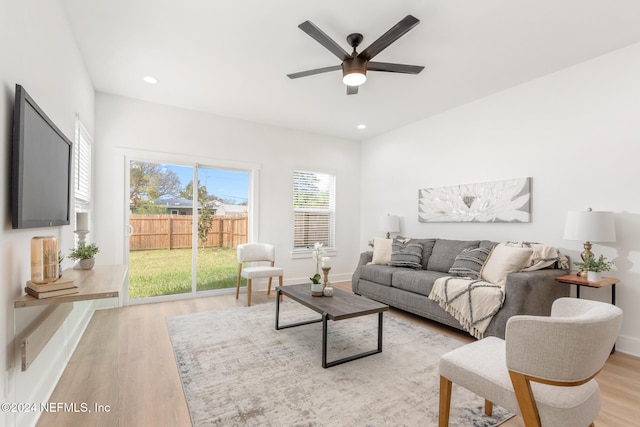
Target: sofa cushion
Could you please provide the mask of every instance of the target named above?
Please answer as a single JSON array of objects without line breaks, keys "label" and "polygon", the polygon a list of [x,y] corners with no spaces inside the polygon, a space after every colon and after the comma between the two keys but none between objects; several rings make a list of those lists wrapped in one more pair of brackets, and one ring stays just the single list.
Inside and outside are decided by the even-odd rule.
[{"label": "sofa cushion", "polygon": [[[422,269],[427,270],[428,262],[433,250],[436,240],[435,238],[426,239],[420,238],[411,238],[411,243],[417,243],[422,245]],[[399,239],[405,239],[408,237],[398,236],[396,237]]]},{"label": "sofa cushion", "polygon": [[481,248],[487,248],[492,249],[499,243],[486,240],[481,240],[478,247]]},{"label": "sofa cushion", "polygon": [[485,248],[464,249],[456,258],[448,273],[453,276],[466,277],[473,279],[479,279],[481,270],[486,260],[489,256],[491,249],[485,247]]},{"label": "sofa cushion", "polygon": [[392,283],[392,287],[404,290],[410,292],[426,296],[430,294],[431,290],[436,279],[448,275],[444,273],[424,270],[402,270],[393,274]]},{"label": "sofa cushion", "polygon": [[422,268],[426,270],[427,268],[429,259],[432,253],[434,245],[435,245],[436,239],[417,239],[413,238],[411,242],[413,243],[417,243],[422,245]]},{"label": "sofa cushion", "polygon": [[381,265],[369,264],[362,267],[360,273],[360,278],[369,281],[382,285],[387,286],[391,286],[392,280],[392,275],[402,269],[397,267],[393,267],[386,265]]},{"label": "sofa cushion", "polygon": [[442,272],[447,273],[452,266],[457,256],[465,249],[473,249],[478,247],[480,242],[478,241],[465,241],[442,239],[437,239],[427,265],[427,270]]},{"label": "sofa cushion", "polygon": [[526,265],[534,250],[527,248],[510,247],[503,244],[498,244],[492,251],[481,272],[481,278],[486,281],[499,285],[504,285],[506,281],[506,276],[511,273],[521,271]]},{"label": "sofa cushion", "polygon": [[374,238],[373,241],[373,253],[372,262],[373,264],[386,265],[391,261],[392,245],[392,239]]},{"label": "sofa cushion", "polygon": [[420,243],[416,243],[411,239],[407,239],[393,238],[391,260],[389,264],[390,266],[399,267],[422,268],[422,259],[423,247]]}]

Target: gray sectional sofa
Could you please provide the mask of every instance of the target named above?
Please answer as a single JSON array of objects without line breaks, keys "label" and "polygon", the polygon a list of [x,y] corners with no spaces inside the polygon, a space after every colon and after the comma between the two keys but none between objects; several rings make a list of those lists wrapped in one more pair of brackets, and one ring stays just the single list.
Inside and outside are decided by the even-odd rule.
[{"label": "gray sectional sofa", "polygon": [[[362,253],[357,267],[352,277],[352,288],[354,293],[382,302],[389,305],[458,329],[465,330],[456,319],[440,307],[438,303],[428,298],[435,280],[448,274],[456,258],[463,250],[481,247],[494,247],[496,242],[475,240],[467,241],[440,239],[411,239],[411,243],[420,243],[422,247],[422,269],[373,264],[368,264],[372,261],[373,251]],[[532,271],[512,273],[507,275],[505,287],[505,300],[503,306],[493,318],[484,335],[504,338],[507,320],[512,316],[521,314],[536,315],[549,315],[553,301],[558,298],[569,296],[569,285],[556,282],[554,278],[561,275],[567,274],[567,270],[557,269],[555,265],[548,268]]]}]

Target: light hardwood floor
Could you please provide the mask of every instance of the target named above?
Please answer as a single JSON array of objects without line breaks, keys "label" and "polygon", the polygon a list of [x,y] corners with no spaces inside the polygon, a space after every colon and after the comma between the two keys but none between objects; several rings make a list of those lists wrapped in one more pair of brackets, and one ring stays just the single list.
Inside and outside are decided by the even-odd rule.
[{"label": "light hardwood floor", "polygon": [[[190,426],[190,420],[187,406],[166,327],[165,318],[170,316],[246,305],[246,293],[237,302],[234,295],[229,295],[134,306],[96,312],[52,395],[50,402],[85,403],[92,413],[44,413],[37,426]],[[596,422],[596,427],[640,426],[640,410],[638,404],[640,397],[640,359],[617,352],[612,355],[604,368],[597,377],[603,395],[601,412]],[[391,309],[390,314],[466,342],[473,340],[465,334],[398,310]],[[257,292],[252,297],[252,304],[273,302],[275,293]],[[518,416],[504,423],[503,427],[524,427],[522,420]],[[335,285],[350,291],[350,283],[345,282]]]}]

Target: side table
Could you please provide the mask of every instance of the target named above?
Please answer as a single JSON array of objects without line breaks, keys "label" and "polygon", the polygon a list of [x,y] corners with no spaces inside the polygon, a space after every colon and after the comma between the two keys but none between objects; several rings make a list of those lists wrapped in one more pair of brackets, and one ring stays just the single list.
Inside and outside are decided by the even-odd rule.
[{"label": "side table", "polygon": [[[616,278],[603,277],[600,281],[596,282],[589,282],[586,278],[573,274],[575,275],[567,275],[556,277],[555,280],[562,283],[572,284],[576,285],[576,297],[580,299],[580,290],[581,286],[584,286],[594,288],[603,288],[611,285],[611,304],[615,305],[616,301],[615,288],[616,285],[620,280]],[[612,355],[615,351],[615,343],[611,351]]]},{"label": "side table", "polygon": [[587,279],[574,274],[572,275],[567,275],[556,277],[555,280],[562,283],[572,284],[576,285],[576,297],[580,299],[580,290],[581,286],[584,286],[594,288],[603,288],[611,285],[611,304],[614,305],[616,304],[615,296],[615,286],[620,280],[616,278],[604,277],[598,282],[589,282]]}]

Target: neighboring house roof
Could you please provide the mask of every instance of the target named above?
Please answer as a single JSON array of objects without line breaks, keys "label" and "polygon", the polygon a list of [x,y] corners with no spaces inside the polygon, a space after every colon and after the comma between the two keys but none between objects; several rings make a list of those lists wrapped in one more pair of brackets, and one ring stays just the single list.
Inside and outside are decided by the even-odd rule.
[{"label": "neighboring house roof", "polygon": [[187,199],[176,197],[175,198],[171,197],[162,198],[155,200],[154,205],[163,207],[172,208],[183,208],[192,209],[192,201]]},{"label": "neighboring house roof", "polygon": [[248,212],[248,205],[235,205],[220,203],[216,211],[216,215],[224,215],[239,214],[243,214]]}]

